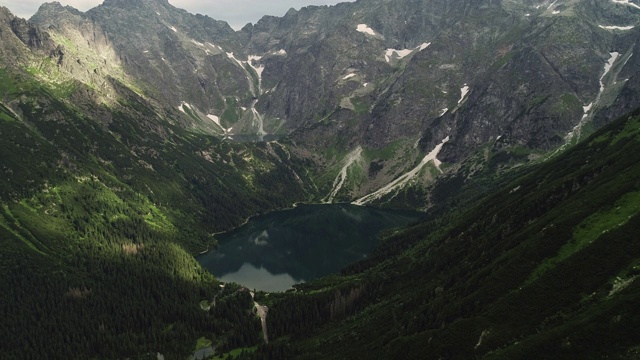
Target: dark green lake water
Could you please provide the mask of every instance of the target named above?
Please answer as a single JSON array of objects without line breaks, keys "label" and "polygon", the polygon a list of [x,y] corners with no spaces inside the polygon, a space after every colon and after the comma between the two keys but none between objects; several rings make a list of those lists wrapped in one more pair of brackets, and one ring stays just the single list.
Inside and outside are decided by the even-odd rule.
[{"label": "dark green lake water", "polygon": [[220,280],[226,282],[235,282],[252,289],[268,291],[285,291],[295,284],[340,271],[345,266],[367,256],[377,244],[377,236],[382,230],[405,226],[419,219],[424,214],[415,212],[387,210],[343,204],[299,205],[293,209],[273,212],[252,218],[248,223],[231,231],[217,236],[220,245],[217,249],[197,257],[198,261]]}]

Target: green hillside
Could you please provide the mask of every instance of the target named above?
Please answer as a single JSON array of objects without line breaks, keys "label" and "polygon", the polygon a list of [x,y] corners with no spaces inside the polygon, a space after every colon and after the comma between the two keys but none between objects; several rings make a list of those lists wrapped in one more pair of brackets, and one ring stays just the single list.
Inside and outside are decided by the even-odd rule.
[{"label": "green hillside", "polygon": [[[478,195],[477,183],[468,183],[445,207],[433,209],[431,219],[415,227],[389,237],[369,259],[353,266],[341,276],[296,286],[297,292],[270,299],[271,337],[281,339],[270,346],[290,350],[299,358],[399,358],[451,358],[458,359],[481,358],[499,359],[532,358],[634,358],[640,339],[636,330],[640,325],[636,307],[640,296],[640,283],[636,281],[640,272],[640,111],[614,122],[576,146],[548,161],[506,174],[499,191],[486,186],[484,195]],[[473,198],[474,202],[462,201],[465,197]],[[456,201],[463,206],[451,206]]]},{"label": "green hillside", "polygon": [[[5,69],[1,72],[0,102],[0,172],[0,289],[1,336],[0,352],[2,358],[47,358],[52,359],[91,358],[118,358],[159,352],[171,357],[188,354],[199,337],[216,338],[215,346],[224,349],[255,344],[259,338],[259,321],[249,313],[253,305],[248,295],[231,286],[221,293],[214,277],[201,268],[192,255],[216,245],[212,234],[239,224],[251,215],[275,208],[289,206],[307,196],[296,171],[298,165],[281,144],[235,144],[177,126],[166,120],[145,100],[123,88],[119,104],[85,106],[77,99],[92,93],[80,84],[73,85],[71,98],[61,97],[55,89],[18,70]],[[219,305],[207,313],[200,308],[200,301],[213,299],[217,293]]]},{"label": "green hillside", "polygon": [[[0,129],[3,152],[0,231],[3,250],[0,256],[2,324],[0,352],[7,358],[152,358],[157,353],[180,358],[196,350],[198,338],[209,339],[219,353],[245,348],[254,352],[233,351],[242,358],[396,358],[401,352],[408,358],[504,358],[631,357],[640,341],[634,330],[639,324],[633,305],[637,303],[640,254],[637,246],[640,187],[640,116],[638,112],[620,119],[579,144],[546,160],[498,173],[492,167],[464,181],[464,171],[441,178],[432,191],[447,192],[430,211],[430,219],[412,228],[388,234],[370,257],[347,268],[343,274],[299,285],[296,291],[283,294],[257,294],[257,300],[270,306],[268,326],[272,343],[260,346],[260,322],[251,311],[253,303],[247,292],[231,285],[221,290],[214,278],[199,266],[191,255],[216,244],[211,234],[239,223],[248,215],[289,204],[315,194],[304,187],[312,181],[298,178],[307,165],[288,153],[289,145],[277,143],[241,144],[226,142],[167,123],[142,99],[127,92],[126,104],[98,109],[111,115],[109,123],[98,123],[70,102],[62,100],[24,74],[4,71]],[[205,312],[200,304],[216,297],[218,305]]]},{"label": "green hillside", "polygon": [[[56,2],[46,4],[27,22],[0,5],[0,359],[192,359],[200,355],[230,359],[640,359],[640,230],[640,50],[637,1],[560,1],[366,0],[289,10],[282,18],[268,16],[237,31],[223,21],[177,9],[166,0],[108,0],[85,13]],[[301,222],[280,214],[296,230],[277,257],[264,247],[285,243],[271,224],[260,228],[259,236],[229,244],[239,251],[252,242],[259,273],[308,280],[283,293],[254,292],[239,284],[222,284],[196,261],[195,256],[216,248],[221,233],[248,222],[247,218],[302,203],[336,203],[340,216],[306,215]],[[343,245],[359,260],[337,274],[317,279],[310,270],[294,277],[287,273],[296,245],[298,266],[341,264],[336,244]],[[391,225],[392,215],[365,216],[358,204],[428,212],[425,218],[407,228],[377,231]],[[353,245],[356,235],[378,246],[370,255]],[[213,262],[232,257],[242,269],[248,259],[215,252]],[[329,229],[323,239],[307,236]]]}]

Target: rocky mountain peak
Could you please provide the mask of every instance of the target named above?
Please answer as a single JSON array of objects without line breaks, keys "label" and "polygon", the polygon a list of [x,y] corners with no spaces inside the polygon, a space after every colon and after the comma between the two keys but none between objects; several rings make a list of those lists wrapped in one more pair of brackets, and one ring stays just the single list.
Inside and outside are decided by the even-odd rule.
[{"label": "rocky mountain peak", "polygon": [[12,13],[7,7],[1,6],[0,7],[0,20],[1,22],[5,22],[9,19],[13,19],[15,17]]},{"label": "rocky mountain peak", "polygon": [[108,7],[116,7],[126,9],[133,9],[146,7],[150,7],[154,8],[159,6],[162,7],[172,7],[168,0],[105,0],[101,6]]},{"label": "rocky mountain peak", "polygon": [[64,9],[64,7],[61,3],[57,1],[52,1],[54,2],[47,2],[43,3],[40,7],[40,9],[45,10],[59,10]]},{"label": "rocky mountain peak", "polygon": [[[359,146],[379,150],[410,151],[415,159],[441,145],[440,161],[458,163],[489,143],[496,149],[550,150],[579,137],[581,127],[612,109],[607,118],[622,114],[623,109],[611,107],[619,94],[629,94],[631,107],[637,104],[637,72],[638,11],[631,3],[619,1],[583,2],[575,0],[479,0],[372,0],[344,3],[333,6],[311,6],[289,11],[282,17],[267,16],[235,33],[226,23],[175,8],[165,0],[105,0],[103,4],[82,15],[72,28],[59,30],[60,39],[76,44],[91,43],[91,47],[74,49],[82,63],[97,64],[93,70],[107,74],[117,69],[152,91],[148,95],[171,107],[177,116],[194,120],[223,136],[291,136],[305,146],[319,152],[338,143],[345,154]],[[374,158],[369,177],[360,181],[372,184],[370,190],[399,175],[402,168],[390,160]],[[64,24],[61,4],[53,3],[42,8],[34,18],[40,24]],[[384,176],[376,168],[399,169]],[[99,53],[94,53],[95,44],[105,44]],[[108,58],[107,64],[91,60]]]},{"label": "rocky mountain peak", "polygon": [[[0,21],[2,27],[6,27],[25,45],[34,50],[42,50],[52,48],[53,45],[48,34],[42,31],[37,27],[23,19],[15,16],[7,7],[0,7]],[[0,36],[1,39],[4,36]]]},{"label": "rocky mountain peak", "polygon": [[38,12],[44,12],[65,13],[82,14],[82,12],[75,8],[71,6],[67,5],[63,5],[59,2],[56,1],[52,2],[43,3],[39,8]]},{"label": "rocky mountain peak", "polygon": [[40,29],[29,24],[26,20],[17,17],[13,19],[11,24],[12,30],[24,44],[31,48],[38,49],[43,49],[51,46],[52,44],[49,39],[49,35],[47,33],[40,31]]},{"label": "rocky mountain peak", "polygon": [[46,29],[52,26],[59,26],[59,23],[51,20],[55,19],[59,20],[68,18],[82,16],[82,12],[70,6],[64,6],[56,1],[54,2],[43,3],[38,10],[29,20],[31,22],[38,25],[40,27]]}]

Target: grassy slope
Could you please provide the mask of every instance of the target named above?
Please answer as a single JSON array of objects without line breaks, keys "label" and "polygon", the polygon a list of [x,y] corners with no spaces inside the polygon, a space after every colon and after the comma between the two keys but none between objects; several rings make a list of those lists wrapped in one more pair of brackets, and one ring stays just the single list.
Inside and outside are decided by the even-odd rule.
[{"label": "grassy slope", "polygon": [[[76,104],[91,89],[75,83],[75,97],[60,97],[56,90],[19,71],[4,69],[0,73],[0,146],[4,150],[0,159],[0,280],[1,353],[3,358],[96,358],[141,357],[159,351],[172,358],[186,356],[200,337],[214,338],[220,350],[252,345],[259,341],[259,320],[247,314],[252,305],[248,296],[229,286],[218,298],[218,306],[207,314],[197,305],[204,299],[211,300],[219,290],[213,277],[201,268],[190,254],[201,251],[216,243],[210,234],[238,224],[250,215],[303,200],[306,192],[294,172],[298,165],[286,155],[279,144],[231,144],[206,135],[195,134],[161,119],[144,100],[125,90],[121,93],[120,103],[112,106]],[[10,104],[17,114],[3,104]]]},{"label": "grassy slope", "polygon": [[[521,170],[499,190],[480,194],[471,186],[458,195],[462,199],[468,191],[476,202],[459,201],[464,207],[438,210],[430,221],[391,237],[368,262],[353,267],[351,275],[305,284],[297,293],[281,299],[271,298],[272,338],[281,337],[283,345],[294,339],[293,348],[301,358],[397,358],[400,353],[405,358],[548,358],[624,356],[640,343],[637,331],[640,321],[633,306],[638,301],[640,252],[638,245],[640,217],[636,199],[640,190],[640,113],[618,120],[568,151],[545,163]],[[340,315],[335,311],[339,306],[346,310]]]}]

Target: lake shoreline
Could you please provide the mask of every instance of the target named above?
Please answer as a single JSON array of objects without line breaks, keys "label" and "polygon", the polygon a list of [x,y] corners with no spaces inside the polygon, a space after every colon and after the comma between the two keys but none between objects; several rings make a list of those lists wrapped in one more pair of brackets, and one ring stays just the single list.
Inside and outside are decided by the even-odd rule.
[{"label": "lake shoreline", "polygon": [[242,225],[227,232],[219,233],[216,239],[219,243],[216,248],[196,256],[196,260],[220,281],[235,282],[247,287],[267,291],[285,291],[295,284],[338,272],[347,265],[365,258],[378,246],[380,233],[385,230],[407,226],[421,219],[426,213],[417,211],[383,209],[367,206],[359,206],[348,203],[316,204],[297,202],[290,208],[252,216]]}]

